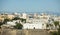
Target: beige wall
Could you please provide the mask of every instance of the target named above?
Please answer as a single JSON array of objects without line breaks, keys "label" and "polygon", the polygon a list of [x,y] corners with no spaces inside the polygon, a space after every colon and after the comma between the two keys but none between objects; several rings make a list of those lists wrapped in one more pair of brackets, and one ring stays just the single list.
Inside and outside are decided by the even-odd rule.
[{"label": "beige wall", "polygon": [[0,22],[3,21],[4,21],[4,19],[0,14]]},{"label": "beige wall", "polygon": [[2,31],[2,35],[49,35],[49,33],[45,30],[36,29],[26,30],[22,30],[10,29],[5,29]]},{"label": "beige wall", "polygon": [[0,21],[4,21],[5,18],[10,19],[10,20],[14,18],[14,15],[0,15]]},{"label": "beige wall", "polygon": [[8,15],[7,19],[8,18],[9,19],[13,19],[14,17],[14,15]]}]

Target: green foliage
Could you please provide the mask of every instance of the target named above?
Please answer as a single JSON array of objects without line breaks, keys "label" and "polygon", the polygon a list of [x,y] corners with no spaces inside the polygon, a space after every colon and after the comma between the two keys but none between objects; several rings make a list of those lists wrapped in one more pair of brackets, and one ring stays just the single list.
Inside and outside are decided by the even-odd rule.
[{"label": "green foliage", "polygon": [[3,23],[5,24],[6,23],[11,20],[7,19],[4,19]]},{"label": "green foliage", "polygon": [[26,19],[21,18],[17,17],[16,17],[13,19],[11,20],[21,20],[21,22],[25,22],[26,24]]},{"label": "green foliage", "polygon": [[58,32],[54,31],[56,32],[51,32],[52,35],[60,35],[60,28],[59,27]]},{"label": "green foliage", "polygon": [[20,18],[21,22],[25,22],[26,24],[26,19]]},{"label": "green foliage", "polygon": [[54,25],[50,24],[48,25],[52,26]]},{"label": "green foliage", "polygon": [[21,21],[26,23],[26,19],[22,19]]},{"label": "green foliage", "polygon": [[17,29],[22,29],[23,25],[19,23],[16,23],[16,26],[13,27]]},{"label": "green foliage", "polygon": [[[59,27],[57,30],[59,31],[51,32],[52,35],[60,35],[60,26],[58,21],[57,21],[53,23],[55,23],[55,27],[56,26],[58,25]],[[56,24],[57,24],[57,25],[56,25]]]},{"label": "green foliage", "polygon": [[46,27],[52,27],[54,25],[50,24],[46,24]]},{"label": "green foliage", "polygon": [[11,20],[19,20],[21,18],[18,17],[16,17]]},{"label": "green foliage", "polygon": [[59,25],[59,21],[54,21],[54,25],[56,26]]},{"label": "green foliage", "polygon": [[46,27],[49,27],[49,24],[47,24]]},{"label": "green foliage", "polygon": [[0,22],[0,29],[2,24],[3,26],[3,22]]},{"label": "green foliage", "polygon": [[52,32],[51,33],[50,31],[51,35],[58,35],[56,31]]},{"label": "green foliage", "polygon": [[1,23],[0,21],[0,26],[3,25],[2,21]]},{"label": "green foliage", "polygon": [[59,35],[60,35],[60,27],[59,25],[58,34]]}]

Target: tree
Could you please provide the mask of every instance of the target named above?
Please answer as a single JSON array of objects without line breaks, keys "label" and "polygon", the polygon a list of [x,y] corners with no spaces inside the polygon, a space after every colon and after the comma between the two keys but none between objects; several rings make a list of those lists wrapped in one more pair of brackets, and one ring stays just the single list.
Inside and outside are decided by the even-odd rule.
[{"label": "tree", "polygon": [[58,34],[55,30],[54,32],[50,32],[51,34],[52,35],[58,35]]},{"label": "tree", "polygon": [[17,20],[21,18],[18,17],[16,17],[11,20]]},{"label": "tree", "polygon": [[16,23],[16,26],[13,27],[17,29],[22,29],[23,25],[19,23]]},{"label": "tree", "polygon": [[5,24],[6,23],[11,20],[7,19],[4,19],[3,23]]},{"label": "tree", "polygon": [[0,21],[0,29],[2,24],[3,25],[2,21],[1,23]]},{"label": "tree", "polygon": [[49,27],[49,24],[46,24],[46,27]]},{"label": "tree", "polygon": [[59,25],[59,21],[54,21],[54,25],[56,26]]},{"label": "tree", "polygon": [[59,21],[54,21],[55,29],[56,29],[58,25],[59,27]]},{"label": "tree", "polygon": [[51,29],[53,25],[51,24],[46,24],[46,27],[50,29]]},{"label": "tree", "polygon": [[26,24],[26,19],[21,18],[17,17],[16,17],[11,20],[21,20],[21,22],[25,22]]},{"label": "tree", "polygon": [[22,19],[21,21],[26,23],[26,19]]},{"label": "tree", "polygon": [[58,35],[60,35],[60,26],[59,24]]},{"label": "tree", "polygon": [[53,35],[60,35],[60,24],[58,29],[57,30],[59,31],[49,32]]},{"label": "tree", "polygon": [[57,25],[59,28],[57,29],[58,31],[51,32],[52,35],[60,35],[60,27],[59,22],[60,21],[54,21],[55,28]]},{"label": "tree", "polygon": [[20,18],[21,22],[25,22],[26,24],[26,19]]}]

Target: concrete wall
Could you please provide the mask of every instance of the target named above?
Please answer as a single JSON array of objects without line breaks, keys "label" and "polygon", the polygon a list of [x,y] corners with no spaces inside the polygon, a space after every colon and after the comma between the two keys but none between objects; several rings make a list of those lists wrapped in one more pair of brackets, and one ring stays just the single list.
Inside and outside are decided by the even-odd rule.
[{"label": "concrete wall", "polygon": [[1,34],[2,35],[49,35],[49,33],[47,31],[43,30],[36,30],[38,29],[31,30],[33,29],[29,30],[21,30],[11,29],[13,30],[9,29],[6,29],[2,31]]}]

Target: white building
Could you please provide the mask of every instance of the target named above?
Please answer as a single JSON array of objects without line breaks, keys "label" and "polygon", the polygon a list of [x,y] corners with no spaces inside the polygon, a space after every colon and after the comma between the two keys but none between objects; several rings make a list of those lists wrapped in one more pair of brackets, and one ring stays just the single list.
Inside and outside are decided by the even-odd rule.
[{"label": "white building", "polygon": [[46,24],[40,23],[30,23],[32,24],[28,23],[24,23],[26,24],[23,24],[23,29],[46,29]]},{"label": "white building", "polygon": [[48,15],[41,15],[43,16],[39,16],[38,20],[37,18],[29,18],[28,22],[27,20],[28,23],[24,23],[23,25],[23,29],[35,29],[33,28],[38,29],[46,29],[46,22],[47,24],[50,16]]},{"label": "white building", "polygon": [[48,21],[47,20],[39,19],[30,19],[28,23],[23,23],[23,29],[35,29],[33,28],[38,29],[46,29],[46,24]]},{"label": "white building", "polygon": [[26,19],[27,18],[27,14],[25,13],[23,13],[22,16],[22,18]]},{"label": "white building", "polygon": [[7,25],[14,26],[16,25],[15,22],[7,22]]},{"label": "white building", "polygon": [[15,20],[7,22],[7,25],[15,26],[16,24],[17,23],[15,22],[20,23],[22,22],[19,20]]}]

